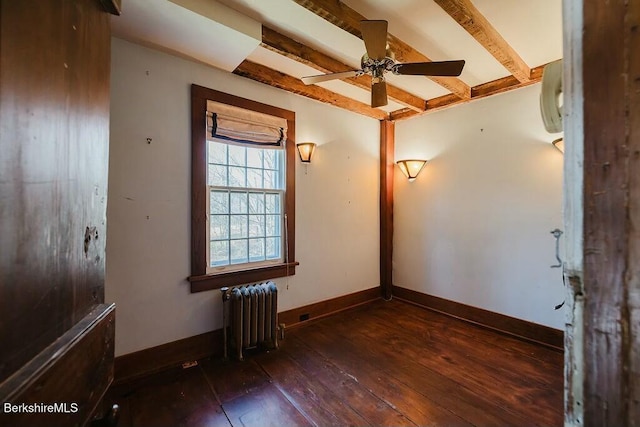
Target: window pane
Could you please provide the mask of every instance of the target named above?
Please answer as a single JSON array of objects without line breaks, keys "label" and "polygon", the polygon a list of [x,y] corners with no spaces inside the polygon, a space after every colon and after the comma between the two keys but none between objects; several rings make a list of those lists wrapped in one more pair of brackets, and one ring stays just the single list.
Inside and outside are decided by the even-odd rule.
[{"label": "window pane", "polygon": [[248,241],[244,239],[242,240],[234,240],[230,241],[231,261],[230,259],[231,264],[235,264],[244,263],[248,262],[247,249],[247,245]]},{"label": "window pane", "polygon": [[231,213],[247,213],[247,193],[243,192],[231,192],[230,195]]},{"label": "window pane", "polygon": [[229,167],[229,187],[246,187],[246,169],[242,167]]},{"label": "window pane", "polygon": [[264,173],[264,184],[263,188],[268,189],[278,189],[278,187],[277,172],[273,171],[265,170]]},{"label": "window pane", "polygon": [[229,215],[211,215],[210,234],[210,240],[214,240],[229,239]]},{"label": "window pane", "polygon": [[229,212],[229,193],[226,191],[210,191],[210,214],[225,214]]},{"label": "window pane", "polygon": [[247,148],[247,166],[254,168],[262,168],[263,149],[255,148]]},{"label": "window pane", "polygon": [[249,257],[252,262],[265,260],[265,239],[249,239]]},{"label": "window pane", "polygon": [[228,145],[229,159],[229,165],[238,166],[246,166],[246,149],[241,146],[232,145]]},{"label": "window pane", "polygon": [[247,187],[252,188],[263,188],[262,175],[263,171],[260,169],[247,169]]},{"label": "window pane", "polygon": [[266,236],[281,236],[280,229],[280,215],[266,215]]},{"label": "window pane", "polygon": [[210,141],[208,145],[209,150],[208,153],[208,162],[211,163],[223,164],[227,164],[227,144],[218,143]]},{"label": "window pane", "polygon": [[245,238],[248,236],[247,227],[247,215],[231,215],[230,220],[230,238]]},{"label": "window pane", "polygon": [[249,237],[263,237],[265,234],[265,227],[264,223],[265,219],[264,215],[249,215]]},{"label": "window pane", "polygon": [[249,193],[249,213],[254,214],[262,214],[265,212],[264,199],[265,196],[264,193]]},{"label": "window pane", "polygon": [[265,238],[266,242],[266,259],[277,259],[281,258],[281,251],[280,238],[274,237]]},{"label": "window pane", "polygon": [[229,241],[215,241],[210,243],[210,264],[212,267],[216,266],[229,265]]},{"label": "window pane", "polygon": [[227,167],[218,165],[208,165],[208,171],[207,184],[214,186],[227,186]]},{"label": "window pane", "polygon": [[280,194],[267,194],[265,195],[266,199],[265,204],[266,209],[266,213],[279,213],[280,211]]},{"label": "window pane", "polygon": [[265,149],[264,152],[264,168],[267,169],[278,169],[277,164],[277,155],[278,151],[277,150],[269,149]]}]

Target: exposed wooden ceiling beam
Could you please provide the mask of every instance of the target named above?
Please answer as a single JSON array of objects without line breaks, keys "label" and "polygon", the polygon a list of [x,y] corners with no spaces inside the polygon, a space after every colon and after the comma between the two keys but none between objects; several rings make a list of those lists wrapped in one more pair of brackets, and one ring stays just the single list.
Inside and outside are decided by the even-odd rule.
[{"label": "exposed wooden ceiling beam", "polygon": [[[294,40],[267,27],[263,26],[262,31],[262,46],[267,49],[309,66],[323,73],[334,73],[354,70],[354,68],[324,54],[314,49]],[[426,101],[418,97],[392,85],[387,84],[387,95],[393,100],[415,111],[424,111],[426,108]],[[346,79],[342,80],[361,88],[370,91],[371,85],[371,77],[367,75]]]},{"label": "exposed wooden ceiling beam", "polygon": [[259,64],[245,60],[233,71],[234,74],[249,78],[256,81],[316,100],[358,113],[379,120],[383,120],[388,118],[388,114],[383,110],[372,108],[368,105],[363,103],[315,85],[308,86],[303,83],[299,79],[280,72]]},{"label": "exposed wooden ceiling beam", "polygon": [[471,35],[509,71],[514,76],[521,82],[526,82],[529,80],[530,70],[528,66],[519,55],[506,41],[483,15],[477,9],[470,0],[433,0]]},{"label": "exposed wooden ceiling beam", "polygon": [[472,88],[472,99],[477,99],[501,93],[540,82],[542,78],[542,73],[545,65],[544,65],[531,69],[528,81],[519,81],[514,76],[510,76],[499,79],[478,85]]},{"label": "exposed wooden ceiling beam", "polygon": [[[360,27],[360,21],[368,19],[363,16],[343,3],[339,0],[293,0],[298,4],[302,6],[321,17],[357,37],[362,38]],[[401,40],[391,34],[388,34],[388,42],[390,50],[394,52],[397,60],[403,62],[421,62],[432,61],[428,57],[419,52]],[[427,77],[463,99],[469,99],[471,96],[471,88],[461,80],[455,77]]]},{"label": "exposed wooden ceiling beam", "polygon": [[405,120],[420,115],[440,110],[457,105],[462,104],[486,97],[528,86],[540,82],[542,78],[543,69],[547,64],[530,69],[529,79],[523,82],[512,76],[506,77],[478,85],[473,87],[471,91],[472,95],[470,99],[464,100],[459,98],[452,94],[450,94],[427,100],[427,110],[423,113],[419,113],[405,108],[391,113],[389,119],[392,120]]}]

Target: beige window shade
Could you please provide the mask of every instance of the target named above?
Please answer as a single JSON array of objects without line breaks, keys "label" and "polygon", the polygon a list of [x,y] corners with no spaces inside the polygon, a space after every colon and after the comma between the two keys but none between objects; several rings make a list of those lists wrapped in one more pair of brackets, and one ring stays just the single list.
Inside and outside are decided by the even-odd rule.
[{"label": "beige window shade", "polygon": [[237,144],[248,144],[278,148],[283,148],[287,132],[287,123],[286,119],[212,101],[207,101],[207,139],[214,139]]}]

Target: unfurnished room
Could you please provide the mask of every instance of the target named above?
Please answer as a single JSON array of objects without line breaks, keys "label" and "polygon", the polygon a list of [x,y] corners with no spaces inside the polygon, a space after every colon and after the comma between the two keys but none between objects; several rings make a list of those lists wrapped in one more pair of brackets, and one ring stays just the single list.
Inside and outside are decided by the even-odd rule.
[{"label": "unfurnished room", "polygon": [[640,1],[576,0],[123,0],[0,0],[0,425],[5,426],[603,426],[640,426],[640,91]]}]

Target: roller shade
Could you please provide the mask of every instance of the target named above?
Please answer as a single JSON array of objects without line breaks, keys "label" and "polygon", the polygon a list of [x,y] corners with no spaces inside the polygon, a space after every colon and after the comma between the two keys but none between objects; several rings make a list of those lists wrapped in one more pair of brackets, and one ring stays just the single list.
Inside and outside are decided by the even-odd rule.
[{"label": "roller shade", "polygon": [[287,123],[286,119],[212,101],[207,101],[207,138],[235,144],[248,144],[276,148],[284,148],[287,131]]}]

